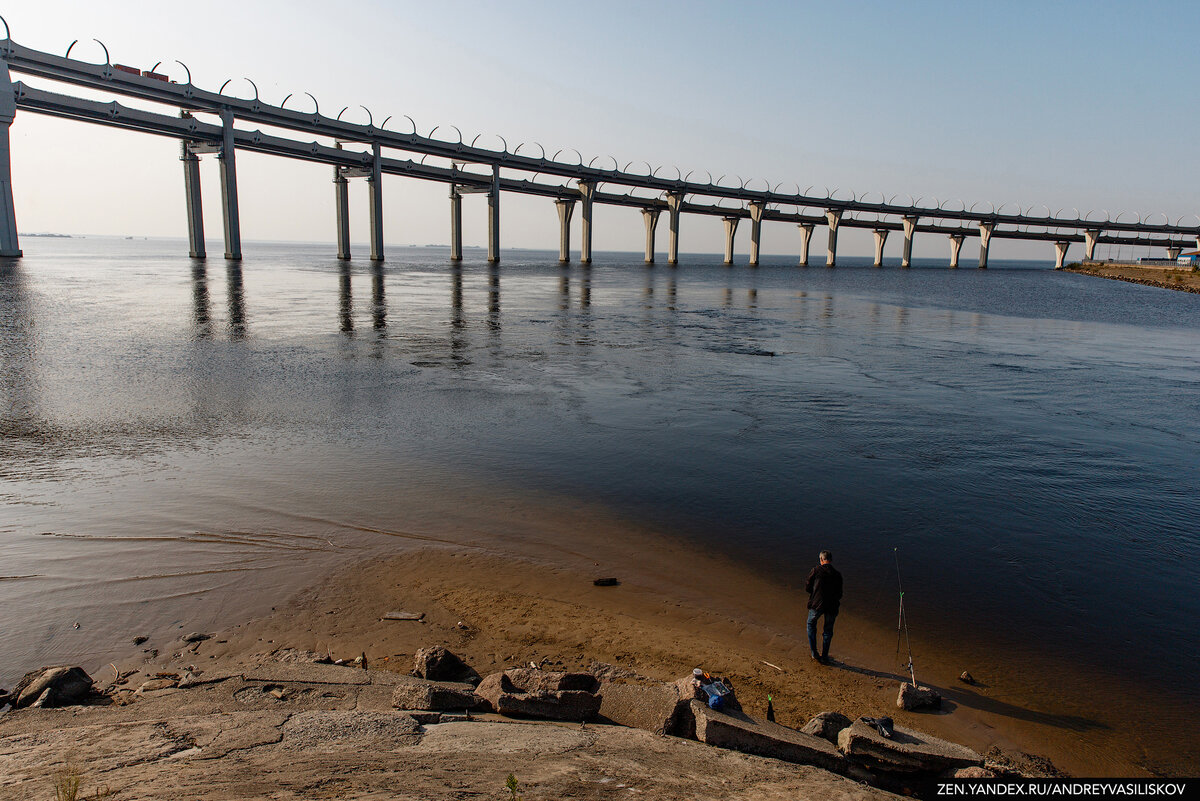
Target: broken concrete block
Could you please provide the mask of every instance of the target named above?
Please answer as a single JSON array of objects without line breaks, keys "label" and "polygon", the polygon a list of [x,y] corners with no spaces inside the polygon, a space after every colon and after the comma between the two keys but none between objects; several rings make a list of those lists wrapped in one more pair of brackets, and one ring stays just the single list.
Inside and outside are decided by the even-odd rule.
[{"label": "broken concrete block", "polygon": [[675,684],[648,685],[604,683],[601,688],[601,703],[599,713],[601,718],[619,725],[646,730],[658,735],[669,734],[675,732],[680,713],[681,700]]},{"label": "broken concrete block", "polygon": [[404,710],[458,710],[474,708],[478,703],[472,684],[449,682],[436,682],[414,677],[403,677],[394,686],[392,697],[392,707]]},{"label": "broken concrete block", "polygon": [[840,731],[850,726],[852,722],[850,718],[838,712],[821,712],[810,720],[799,730],[803,733],[819,737],[835,745],[837,744]]},{"label": "broken concrete block", "polygon": [[811,765],[838,772],[844,771],[844,759],[838,749],[824,739],[797,731],[772,722],[756,719],[739,712],[732,713],[710,710],[706,704],[694,699],[689,702],[688,710],[694,722],[696,740],[715,746],[799,764]]},{"label": "broken concrete block", "polygon": [[464,663],[458,656],[441,646],[419,649],[415,655],[413,676],[433,681],[445,681],[478,683],[480,677],[477,672]]},{"label": "broken concrete block", "polygon": [[600,708],[599,682],[592,674],[544,671],[528,668],[517,668],[489,675],[476,687],[475,694],[489,707],[500,714],[561,720],[584,721],[594,719]]},{"label": "broken concrete block", "polygon": [[906,682],[902,684],[897,699],[897,706],[902,709],[911,710],[919,708],[941,708],[941,697],[939,693],[928,687],[915,685]]},{"label": "broken concrete block", "polygon": [[918,774],[937,774],[948,770],[983,765],[983,758],[972,749],[899,726],[894,726],[894,738],[888,739],[881,736],[876,728],[867,724],[861,718],[839,733],[838,748],[849,760],[870,770],[887,773]]}]

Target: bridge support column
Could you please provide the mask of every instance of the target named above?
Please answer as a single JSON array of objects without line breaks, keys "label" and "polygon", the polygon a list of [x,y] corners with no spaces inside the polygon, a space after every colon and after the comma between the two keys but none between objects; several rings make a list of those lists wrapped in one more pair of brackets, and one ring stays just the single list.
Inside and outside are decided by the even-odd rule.
[{"label": "bridge support column", "polygon": [[949,237],[951,244],[951,255],[949,267],[956,270],[959,266],[959,258],[961,249],[965,239],[965,235],[961,234],[950,234]]},{"label": "bridge support column", "polygon": [[457,185],[452,183],[449,188],[450,210],[450,260],[454,262],[461,262],[463,257],[462,242],[462,195]]},{"label": "bridge support column", "polygon": [[748,204],[752,223],[751,232],[751,247],[749,265],[755,267],[759,266],[761,228],[765,205],[761,202],[752,202]]},{"label": "bridge support column", "polygon": [[986,269],[988,264],[988,256],[990,240],[995,224],[991,222],[979,222],[980,234],[979,269]]},{"label": "bridge support column", "polygon": [[1102,232],[1098,229],[1085,229],[1084,233],[1085,241],[1085,259],[1090,261],[1094,259],[1094,254],[1097,243]]},{"label": "bridge support column", "polygon": [[581,264],[590,264],[592,260],[592,219],[593,203],[595,192],[595,183],[591,181],[582,181],[577,182],[581,198]]},{"label": "bridge support column", "polygon": [[739,216],[725,216],[723,219],[725,234],[725,246],[724,265],[733,265],[734,241],[737,227],[740,220]]},{"label": "bridge support column", "polygon": [[801,266],[808,266],[809,260],[809,248],[811,239],[815,226],[811,223],[800,223],[798,226],[801,232],[802,237],[799,264]]},{"label": "bridge support column", "polygon": [[206,258],[202,209],[200,162],[199,156],[192,152],[190,142],[183,140],[181,144],[181,159],[184,170],[185,200],[188,227],[189,257],[201,259]]},{"label": "bridge support column", "polygon": [[829,230],[826,267],[834,267],[836,263],[837,235],[838,228],[843,211],[839,209],[831,209],[826,211],[826,216],[828,223]]},{"label": "bridge support column", "polygon": [[488,195],[488,263],[497,264],[500,260],[500,186],[499,165],[493,165],[492,183]]},{"label": "bridge support column", "polygon": [[874,232],[875,254],[874,262],[873,266],[878,267],[883,267],[883,251],[889,231],[889,229],[876,229]]},{"label": "bridge support column", "polygon": [[559,261],[562,265],[570,262],[570,225],[576,201],[572,198],[559,198],[555,200],[560,224],[560,248]]},{"label": "bridge support column", "polygon": [[911,263],[913,239],[915,233],[915,229],[919,219],[917,216],[905,216],[903,220],[904,242],[901,265],[902,268],[911,268]]},{"label": "bridge support column", "polygon": [[1167,249],[1168,259],[1172,261],[1177,260],[1182,251],[1182,247],[1168,247]]},{"label": "bridge support column", "polygon": [[646,232],[645,255],[645,264],[653,264],[655,261],[655,242],[656,226],[662,209],[652,207],[642,209],[643,216]]},{"label": "bridge support column", "polygon": [[675,266],[678,262],[678,252],[679,224],[684,197],[683,193],[668,192],[666,196],[669,215],[669,240],[668,263]]},{"label": "bridge support column", "polygon": [[1056,260],[1055,265],[1055,269],[1062,269],[1064,265],[1065,259],[1070,243],[1069,241],[1059,241],[1055,243]]},{"label": "bridge support column", "polygon": [[221,148],[218,158],[220,162],[220,177],[225,243],[225,258],[229,260],[238,260],[242,259],[239,212],[236,175],[236,165],[233,124],[234,120],[231,110],[225,109],[220,114],[223,127]]},{"label": "bridge support column", "polygon": [[19,238],[15,218],[15,211],[11,179],[10,125],[15,118],[16,106],[7,64],[4,60],[0,60],[0,257],[19,257],[23,254],[19,246]]},{"label": "bridge support column", "polygon": [[335,208],[336,222],[337,256],[338,260],[347,260],[351,259],[350,242],[349,202],[348,180],[343,173],[343,167],[334,166]]},{"label": "bridge support column", "polygon": [[383,213],[381,158],[381,149],[379,143],[374,143],[372,150],[373,157],[370,174],[367,179],[369,195],[370,259],[374,261],[382,261],[384,256]]}]

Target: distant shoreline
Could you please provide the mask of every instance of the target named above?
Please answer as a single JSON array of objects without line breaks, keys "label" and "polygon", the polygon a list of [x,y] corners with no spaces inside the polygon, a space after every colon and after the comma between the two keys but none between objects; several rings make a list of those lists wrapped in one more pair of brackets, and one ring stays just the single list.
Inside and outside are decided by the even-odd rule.
[{"label": "distant shoreline", "polygon": [[1135,283],[1167,289],[1200,294],[1200,271],[1185,269],[1178,270],[1140,266],[1130,263],[1111,263],[1089,262],[1081,264],[1077,263],[1063,267],[1064,271]]}]

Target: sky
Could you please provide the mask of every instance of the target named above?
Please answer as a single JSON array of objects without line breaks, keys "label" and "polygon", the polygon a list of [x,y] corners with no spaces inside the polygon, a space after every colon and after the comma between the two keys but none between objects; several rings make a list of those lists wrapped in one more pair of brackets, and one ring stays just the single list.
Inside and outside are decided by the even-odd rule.
[{"label": "sky", "polygon": [[[60,54],[77,38],[72,57],[102,62],[101,39],[115,62],[148,68],[161,59],[171,78],[184,81],[183,60],[197,86],[250,97],[252,77],[266,103],[311,91],[324,113],[366,122],[360,103],[395,130],[408,131],[407,113],[423,134],[452,135],[451,124],[487,147],[537,141],[548,151],[577,149],[588,159],[647,162],[667,175],[694,170],[824,194],[912,197],[1057,212],[1159,213],[1195,225],[1194,142],[1200,119],[1192,85],[1200,60],[1194,41],[1200,3],[1017,2],[594,2],[307,2],[108,3],[29,0],[0,7],[16,43]],[[182,172],[175,140],[19,112],[11,130],[14,197],[20,231],[186,237]],[[237,160],[244,240],[335,241],[331,167],[245,153]],[[388,175],[384,182],[385,238],[389,244],[446,243],[450,234],[446,186]],[[550,199],[503,195],[502,247],[557,248],[558,220]],[[645,238],[637,209],[596,207],[594,249],[640,251]],[[720,253],[723,241],[720,218],[684,215],[681,225],[681,251]],[[211,239],[221,232],[216,161],[202,162],[206,231]],[[793,224],[766,223],[763,234],[764,254],[797,254],[801,235]],[[481,195],[464,199],[464,241],[485,245],[487,212]],[[1052,244],[993,241],[992,258],[1052,258]],[[366,241],[366,187],[352,182],[352,238]],[[870,231],[842,230],[839,254],[870,255]],[[917,236],[915,255],[947,258],[949,245],[943,236]],[[737,236],[743,259],[750,243],[746,224]],[[12,79],[49,89],[51,83],[14,74]],[[898,256],[901,236],[889,239],[888,256]],[[666,248],[666,225],[659,224],[658,249]]]}]

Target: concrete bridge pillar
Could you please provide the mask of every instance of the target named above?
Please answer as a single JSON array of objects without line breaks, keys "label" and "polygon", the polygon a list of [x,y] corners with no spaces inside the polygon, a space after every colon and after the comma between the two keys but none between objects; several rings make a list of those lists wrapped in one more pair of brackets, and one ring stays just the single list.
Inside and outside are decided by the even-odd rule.
[{"label": "concrete bridge pillar", "polygon": [[578,187],[581,197],[581,264],[588,264],[592,263],[592,218],[593,204],[596,187],[595,182],[579,180]]},{"label": "concrete bridge pillar", "polygon": [[950,234],[949,237],[951,244],[951,256],[949,268],[956,269],[959,267],[959,259],[960,251],[965,239],[964,234]]},{"label": "concrete bridge pillar", "polygon": [[451,183],[449,187],[450,213],[450,260],[456,262],[461,262],[463,257],[462,238],[462,195],[457,184]]},{"label": "concrete bridge pillar", "polygon": [[1167,249],[1168,259],[1173,261],[1178,259],[1182,251],[1182,247],[1168,247]]},{"label": "concrete bridge pillar", "polygon": [[748,204],[752,223],[751,232],[751,247],[749,265],[755,267],[759,265],[761,227],[765,205],[761,202],[752,202]]},{"label": "concrete bridge pillar", "polygon": [[988,255],[990,239],[996,225],[992,222],[979,222],[980,234],[979,269],[986,269],[988,262]]},{"label": "concrete bridge pillar", "polygon": [[560,249],[559,262],[563,264],[570,262],[570,225],[576,201],[572,198],[556,198],[555,203],[557,208],[560,225]]},{"label": "concrete bridge pillar", "polygon": [[1095,248],[1101,233],[1100,229],[1085,229],[1084,233],[1085,241],[1085,260],[1093,260]]},{"label": "concrete bridge pillar", "polygon": [[337,258],[341,260],[347,260],[351,259],[350,244],[349,202],[348,180],[344,175],[341,167],[334,166],[335,206],[337,250]]},{"label": "concrete bridge pillar", "polygon": [[684,197],[684,193],[668,192],[666,198],[669,214],[669,240],[668,263],[675,266],[678,262],[678,250],[679,224]]},{"label": "concrete bridge pillar", "polygon": [[915,233],[915,229],[919,219],[917,216],[905,216],[903,219],[904,243],[902,257],[901,268],[907,268],[911,267],[911,262],[913,239]]},{"label": "concrete bridge pillar", "polygon": [[809,260],[809,248],[811,239],[815,226],[811,223],[800,223],[798,226],[801,232],[802,239],[801,244],[801,250],[799,264],[801,266],[808,266]]},{"label": "concrete bridge pillar", "polygon": [[827,255],[827,267],[833,267],[836,263],[837,233],[840,221],[843,211],[839,209],[831,209],[826,211],[826,217],[828,222],[829,232]]},{"label": "concrete bridge pillar", "polygon": [[491,264],[497,264],[500,260],[500,184],[499,165],[493,165],[493,171],[492,182],[487,196],[488,212],[488,254],[487,261]]},{"label": "concrete bridge pillar", "polygon": [[19,246],[18,232],[15,220],[15,211],[11,179],[10,127],[15,117],[16,109],[15,98],[6,61],[0,60],[0,257],[19,257],[23,254]]},{"label": "concrete bridge pillar", "polygon": [[220,113],[223,128],[221,149],[217,156],[220,161],[220,177],[225,243],[225,258],[229,260],[238,260],[242,259],[236,172],[236,165],[233,122],[234,118],[231,110],[223,109]]},{"label": "concrete bridge pillar", "polygon": [[185,140],[181,142],[181,159],[184,169],[185,199],[188,227],[189,257],[201,259],[206,258],[202,209],[200,162],[199,156],[192,152],[190,142]]},{"label": "concrete bridge pillar", "polygon": [[889,229],[874,229],[875,257],[873,266],[878,267],[883,267],[883,254],[884,248],[889,231]]},{"label": "concrete bridge pillar", "polygon": [[1056,258],[1055,269],[1062,269],[1064,265],[1065,259],[1070,243],[1069,241],[1057,241],[1055,245]]},{"label": "concrete bridge pillar", "polygon": [[734,241],[737,227],[741,217],[731,215],[723,217],[725,236],[725,248],[724,265],[733,265]]},{"label": "concrete bridge pillar", "polygon": [[383,261],[384,255],[382,182],[381,159],[381,149],[379,143],[374,143],[372,149],[372,159],[371,172],[367,179],[369,194],[370,260],[375,261]]},{"label": "concrete bridge pillar", "polygon": [[642,212],[646,230],[645,259],[645,264],[653,264],[655,260],[655,232],[661,209],[654,207],[642,209]]}]

